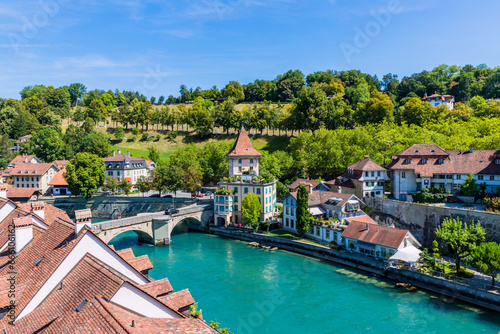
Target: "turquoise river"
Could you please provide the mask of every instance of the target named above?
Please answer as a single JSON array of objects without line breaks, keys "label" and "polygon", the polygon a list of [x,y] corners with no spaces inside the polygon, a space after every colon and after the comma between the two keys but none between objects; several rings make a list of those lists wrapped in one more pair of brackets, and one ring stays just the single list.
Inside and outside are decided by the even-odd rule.
[{"label": "turquoise river", "polygon": [[173,236],[171,245],[157,247],[139,244],[133,231],[117,236],[111,243],[118,249],[132,247],[136,256],[147,254],[155,267],[149,275],[156,280],[167,277],[176,291],[188,288],[201,309],[205,320],[217,320],[224,327],[228,327],[236,334],[263,333],[422,333],[488,333],[497,334],[500,330],[500,315],[422,291],[410,292],[395,288],[393,282],[373,277],[365,273],[304,256],[284,251],[271,251],[249,247],[247,243],[199,233],[186,233]]}]

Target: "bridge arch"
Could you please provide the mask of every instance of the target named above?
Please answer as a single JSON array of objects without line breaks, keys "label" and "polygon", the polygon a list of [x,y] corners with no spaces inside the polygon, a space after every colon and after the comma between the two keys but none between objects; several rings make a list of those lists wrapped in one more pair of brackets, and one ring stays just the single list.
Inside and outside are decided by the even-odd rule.
[{"label": "bridge arch", "polygon": [[107,244],[120,235],[126,232],[133,232],[137,235],[139,242],[151,244],[154,244],[155,242],[154,238],[150,230],[144,228],[144,226],[139,225],[132,228],[128,227],[119,228],[107,230],[102,231],[99,235]]}]

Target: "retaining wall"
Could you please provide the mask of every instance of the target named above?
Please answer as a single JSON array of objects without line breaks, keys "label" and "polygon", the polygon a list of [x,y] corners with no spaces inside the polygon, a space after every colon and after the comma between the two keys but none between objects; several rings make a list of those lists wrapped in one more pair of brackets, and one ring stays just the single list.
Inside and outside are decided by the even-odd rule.
[{"label": "retaining wall", "polygon": [[436,239],[435,232],[436,228],[441,224],[446,217],[459,217],[463,222],[479,221],[487,234],[487,242],[491,241],[500,242],[500,214],[484,212],[427,205],[376,198],[365,198],[364,201],[370,209],[369,215],[381,225],[392,226],[407,229],[422,243],[424,247],[432,247],[432,241]]}]

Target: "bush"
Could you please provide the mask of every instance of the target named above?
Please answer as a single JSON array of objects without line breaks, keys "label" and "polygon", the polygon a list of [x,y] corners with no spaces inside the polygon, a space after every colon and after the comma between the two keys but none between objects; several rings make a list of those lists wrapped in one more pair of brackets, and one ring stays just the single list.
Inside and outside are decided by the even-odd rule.
[{"label": "bush", "polygon": [[141,139],[145,141],[148,141],[149,137],[149,133],[148,132],[144,132]]},{"label": "bush", "polygon": [[177,132],[173,131],[168,134],[168,139],[173,142],[173,140],[174,142],[177,136]]},{"label": "bush", "polygon": [[161,137],[160,135],[157,135],[155,139],[156,142],[160,141]]},{"label": "bush", "polygon": [[123,129],[124,128],[118,127],[116,128],[115,128],[114,132],[114,136],[116,140],[121,140],[123,137],[125,133]]},{"label": "bush", "polygon": [[139,135],[140,131],[137,127],[134,127],[132,130],[132,134],[135,136]]},{"label": "bush", "polygon": [[425,188],[413,195],[413,200],[414,202],[423,203],[440,203],[445,202],[448,196],[448,194],[445,189],[431,188],[432,189],[426,188]]},{"label": "bush", "polygon": [[486,206],[486,211],[491,212],[500,212],[500,197],[495,197],[491,198],[489,197],[485,197],[484,199]]}]

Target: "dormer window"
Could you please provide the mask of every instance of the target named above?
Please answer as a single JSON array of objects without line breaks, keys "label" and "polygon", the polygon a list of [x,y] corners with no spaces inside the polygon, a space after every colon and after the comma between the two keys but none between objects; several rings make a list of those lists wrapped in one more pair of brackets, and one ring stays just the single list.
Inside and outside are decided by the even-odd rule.
[{"label": "dormer window", "polygon": [[444,160],[443,159],[439,159],[438,162],[438,164],[443,164],[444,162]]},{"label": "dormer window", "polygon": [[427,159],[422,159],[421,162],[423,164],[427,164]]},{"label": "dormer window", "polygon": [[404,160],[404,164],[410,164],[411,163],[411,159],[408,158]]},{"label": "dormer window", "polygon": [[496,159],[495,162],[495,164],[500,165],[500,159]]},{"label": "dormer window", "polygon": [[429,152],[434,153],[435,153],[435,150],[432,150]]},{"label": "dormer window", "polygon": [[415,153],[419,153],[419,151],[417,150],[415,150]]}]

